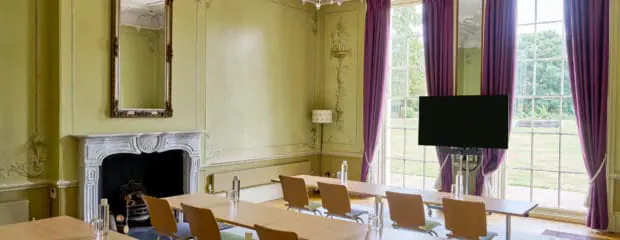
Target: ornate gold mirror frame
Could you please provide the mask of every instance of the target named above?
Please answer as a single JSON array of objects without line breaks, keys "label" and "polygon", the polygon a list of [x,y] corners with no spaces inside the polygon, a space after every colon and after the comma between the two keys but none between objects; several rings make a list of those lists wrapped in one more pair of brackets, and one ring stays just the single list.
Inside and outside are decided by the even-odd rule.
[{"label": "ornate gold mirror frame", "polygon": [[[121,78],[121,54],[120,47],[122,6],[121,1],[127,1],[132,4],[136,2],[135,0],[111,0],[111,52],[110,50],[111,68],[110,78],[111,86],[111,103],[110,114],[112,118],[161,118],[172,117],[173,111],[171,102],[172,56],[173,58],[172,43],[172,0],[164,0],[163,27],[164,31],[162,39],[163,41],[163,64],[163,73],[156,73],[163,75],[163,89],[161,89],[163,101],[156,107],[124,107],[121,100],[122,79]],[[137,31],[140,32],[140,27],[137,27]],[[156,100],[161,102],[161,99]],[[147,86],[140,86],[146,88]]]}]

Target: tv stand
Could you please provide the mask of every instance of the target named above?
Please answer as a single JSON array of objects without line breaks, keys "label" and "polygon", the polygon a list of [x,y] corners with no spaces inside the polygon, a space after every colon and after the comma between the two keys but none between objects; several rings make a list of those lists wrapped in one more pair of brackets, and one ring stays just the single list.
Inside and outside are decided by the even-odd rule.
[{"label": "tv stand", "polygon": [[[469,188],[470,172],[476,170],[482,163],[483,148],[473,148],[451,147],[439,147],[439,151],[442,153],[452,155],[450,158],[454,165],[458,165],[460,171],[465,171],[465,176],[463,176],[465,179],[464,183],[465,195],[469,195]],[[465,164],[463,166],[463,159],[465,160]],[[454,160],[458,158],[458,163]]]}]

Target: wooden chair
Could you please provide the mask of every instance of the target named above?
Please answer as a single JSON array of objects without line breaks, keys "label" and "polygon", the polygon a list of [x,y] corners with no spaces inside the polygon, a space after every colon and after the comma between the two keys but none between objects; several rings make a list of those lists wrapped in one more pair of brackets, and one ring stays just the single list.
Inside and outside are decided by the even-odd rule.
[{"label": "wooden chair", "polygon": [[188,205],[181,204],[183,211],[185,217],[189,223],[191,233],[194,237],[197,240],[243,240],[244,237],[232,233],[224,232],[220,232],[220,230],[213,214],[210,209],[199,208]]},{"label": "wooden chair", "polygon": [[350,200],[346,186],[337,184],[331,184],[319,182],[317,182],[321,196],[322,202],[323,207],[327,210],[327,216],[330,217],[336,216],[353,220],[363,223],[362,215],[368,214],[368,212],[364,210],[352,209],[351,206]]},{"label": "wooden chair", "polygon": [[283,231],[272,229],[258,225],[254,225],[254,229],[255,229],[260,240],[298,240],[299,238],[296,233],[293,232]]},{"label": "wooden chair", "polygon": [[181,223],[177,224],[176,219],[168,201],[162,199],[146,196],[142,196],[146,203],[149,211],[151,224],[158,235],[157,238],[159,240],[162,235],[167,237],[170,239],[188,239],[192,237],[188,229],[187,224]]},{"label": "wooden chair", "polygon": [[286,201],[288,206],[287,209],[295,209],[299,211],[307,211],[312,212],[316,215],[322,215],[322,213],[318,210],[321,206],[321,204],[316,202],[310,202],[309,199],[308,193],[304,179],[300,178],[291,177],[280,175],[279,178],[282,186],[283,196],[284,200]]},{"label": "wooden chair", "polygon": [[394,222],[393,226],[396,228],[402,228],[414,230],[421,230],[427,232],[432,235],[438,236],[434,229],[441,225],[439,222],[426,220],[425,216],[423,200],[421,195],[392,192],[388,191],[386,194],[388,202],[390,214],[390,219]]},{"label": "wooden chair", "polygon": [[492,239],[498,234],[487,231],[486,212],[484,204],[480,202],[474,202],[442,198],[445,218],[445,227],[452,232],[446,236],[450,238],[455,238],[473,240],[483,239],[488,240]]}]

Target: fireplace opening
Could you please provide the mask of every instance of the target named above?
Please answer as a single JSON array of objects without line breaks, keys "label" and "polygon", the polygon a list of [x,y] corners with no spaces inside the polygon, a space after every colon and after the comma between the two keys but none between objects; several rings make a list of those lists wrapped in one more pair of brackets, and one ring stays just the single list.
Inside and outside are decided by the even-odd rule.
[{"label": "fireplace opening", "polygon": [[184,161],[189,159],[184,151],[180,150],[171,150],[166,152],[156,153],[128,154],[116,154],[106,157],[102,163],[100,171],[101,192],[100,193],[101,198],[107,198],[110,205],[110,209],[112,216],[116,221],[117,229],[122,230],[127,226],[128,228],[150,226],[150,222],[148,210],[142,196],[144,195],[161,198],[184,194]]}]

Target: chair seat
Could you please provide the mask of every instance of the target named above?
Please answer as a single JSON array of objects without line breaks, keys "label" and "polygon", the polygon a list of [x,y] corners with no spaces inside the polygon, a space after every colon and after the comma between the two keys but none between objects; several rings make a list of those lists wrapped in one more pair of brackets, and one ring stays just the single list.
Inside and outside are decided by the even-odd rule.
[{"label": "chair seat", "polygon": [[352,210],[351,212],[346,214],[346,217],[355,218],[357,218],[365,214],[368,214],[369,212],[365,210],[357,209],[350,209]]},{"label": "chair seat", "polygon": [[229,232],[220,232],[221,240],[243,240],[245,239],[244,236],[239,235]]},{"label": "chair seat", "polygon": [[321,203],[319,202],[310,202],[308,203],[310,204],[303,206],[309,210],[314,211],[322,207]]},{"label": "chair seat", "polygon": [[441,225],[441,223],[434,221],[430,220],[426,220],[425,223],[425,225],[420,227],[420,229],[425,231],[430,232],[434,231],[435,228]]},{"label": "chair seat", "polygon": [[220,231],[232,228],[235,226],[219,222],[216,224],[218,224],[218,228]]}]

